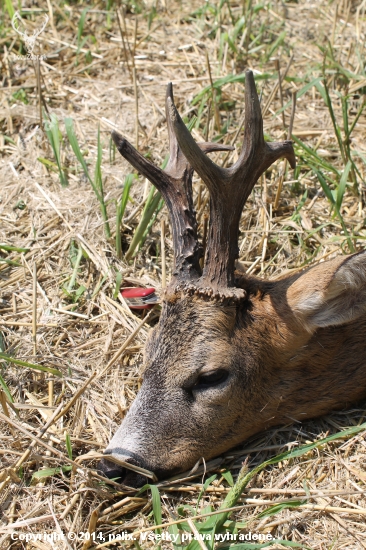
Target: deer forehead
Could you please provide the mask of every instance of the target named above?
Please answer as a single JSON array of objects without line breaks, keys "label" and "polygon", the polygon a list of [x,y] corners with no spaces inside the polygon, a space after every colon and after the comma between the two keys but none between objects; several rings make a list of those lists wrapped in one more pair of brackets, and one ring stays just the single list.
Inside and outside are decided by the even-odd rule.
[{"label": "deer forehead", "polygon": [[172,331],[178,337],[183,335],[195,340],[203,334],[206,338],[210,333],[214,339],[219,334],[231,331],[235,327],[236,314],[236,310],[235,306],[225,306],[207,298],[207,300],[189,296],[185,296],[177,301],[167,301],[163,303],[163,307],[161,319],[159,326],[161,335],[165,335],[166,331]]},{"label": "deer forehead", "polygon": [[159,324],[152,332],[145,350],[145,372],[150,368],[161,371],[165,371],[167,376],[177,374],[183,369],[192,371],[199,370],[210,361],[214,368],[222,363],[221,356],[227,354],[230,348],[236,322],[236,309],[230,306],[226,307],[215,303],[202,301],[189,297],[173,303],[169,302],[163,303],[162,315]]}]

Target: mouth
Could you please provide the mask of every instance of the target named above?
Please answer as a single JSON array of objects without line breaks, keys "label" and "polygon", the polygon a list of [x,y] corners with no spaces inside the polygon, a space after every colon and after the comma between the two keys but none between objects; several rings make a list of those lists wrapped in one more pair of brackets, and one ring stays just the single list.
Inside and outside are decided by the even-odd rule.
[{"label": "mouth", "polygon": [[151,482],[147,477],[122,466],[111,461],[105,458],[100,461],[98,465],[98,473],[122,485],[137,489],[141,487],[145,484]]},{"label": "mouth", "polygon": [[147,469],[143,460],[134,453],[127,452],[122,454],[109,453],[105,453],[105,457],[98,463],[98,472],[102,475],[121,484],[134,488],[138,488],[147,483],[154,483],[158,481],[158,479],[154,473]]},{"label": "mouth", "polygon": [[97,469],[98,473],[122,485],[132,488],[139,488],[146,484],[154,484],[181,473],[184,469],[180,468],[167,469],[159,468],[151,471],[143,460],[135,454],[132,456],[126,456],[126,454],[105,453],[105,457],[100,460]]}]

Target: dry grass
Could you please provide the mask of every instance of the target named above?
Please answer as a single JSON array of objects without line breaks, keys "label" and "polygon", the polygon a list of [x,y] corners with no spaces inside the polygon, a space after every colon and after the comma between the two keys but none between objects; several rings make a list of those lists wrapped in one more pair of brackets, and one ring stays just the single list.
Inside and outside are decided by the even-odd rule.
[{"label": "dry grass", "polygon": [[[0,250],[0,347],[10,356],[62,371],[62,377],[2,362],[1,373],[15,402],[11,405],[1,392],[1,509],[3,513],[0,548],[88,548],[82,541],[49,543],[12,541],[9,532],[26,533],[95,531],[105,534],[137,530],[153,525],[151,497],[104,484],[93,472],[95,462],[87,452],[102,452],[135,396],[140,382],[143,348],[150,325],[156,322],[157,312],[141,324],[142,316],[129,310],[123,301],[114,298],[117,272],[122,274],[124,285],[161,286],[160,217],[167,217],[165,207],[131,265],[117,258],[113,238],[106,240],[98,201],[65,140],[60,158],[68,173],[69,186],[62,189],[57,172],[47,170],[38,157],[56,161],[41,126],[36,70],[30,60],[14,60],[21,46],[7,15],[2,22],[0,44],[3,87],[0,97],[0,243],[28,250],[24,252]],[[354,93],[349,109],[350,124],[361,105],[366,84],[363,66],[366,26],[364,1],[270,2],[252,2],[251,37],[240,31],[234,52],[223,36],[233,36],[234,23],[251,2],[224,4],[219,14],[205,2],[181,3],[164,1],[156,4],[128,3],[125,19],[120,21],[125,43],[123,47],[115,6],[107,13],[104,2],[96,3],[87,13],[82,37],[87,37],[79,54],[77,36],[84,5],[53,6],[50,22],[38,40],[38,51],[48,57],[40,63],[42,97],[47,111],[57,114],[64,137],[63,118],[71,116],[87,161],[93,168],[97,154],[97,129],[100,124],[103,147],[102,171],[112,237],[116,232],[115,205],[130,167],[119,157],[109,160],[110,129],[117,127],[144,152],[150,151],[154,161],[161,165],[168,149],[163,109],[166,83],[173,80],[179,112],[202,117],[192,133],[199,139],[217,134],[214,123],[222,128],[222,140],[240,146],[240,137],[236,137],[243,110],[243,83],[226,83],[216,95],[217,110],[206,101],[193,107],[192,100],[208,83],[207,51],[213,80],[242,72],[248,66],[269,77],[257,80],[264,107],[273,95],[265,116],[265,132],[278,141],[286,136],[291,107],[286,107],[284,127],[279,90],[272,94],[277,81],[275,59],[279,59],[282,73],[293,55],[287,78],[282,84],[283,101],[291,101],[291,93],[325,72],[337,120],[343,121],[337,91]],[[362,433],[327,445],[302,457],[266,469],[253,480],[230,518],[249,522],[245,531],[264,533],[314,549],[366,548],[365,437]],[[304,156],[296,173],[282,174],[283,164],[275,165],[252,193],[242,219],[240,257],[243,266],[254,274],[275,275],[350,249],[339,218],[330,216],[330,205]],[[361,407],[314,421],[271,430],[208,465],[210,473],[230,470],[235,477],[246,455],[251,467],[282,451],[362,422],[365,410]],[[344,167],[327,106],[316,87],[312,87],[298,99],[293,133],[342,173]],[[340,213],[356,250],[362,249],[365,236],[365,115],[361,115],[352,135],[351,149],[358,173],[356,186],[350,176]],[[202,485],[202,471],[189,478],[161,485],[163,523],[177,519],[177,506],[195,504]],[[133,184],[123,224],[123,251],[127,248],[140,217],[148,188],[141,178]],[[199,511],[220,505],[230,486],[219,474],[201,500]],[[67,296],[61,288],[69,284],[74,268],[75,255],[80,248],[84,251],[74,288],[86,287],[79,298]],[[265,518],[257,518],[261,511],[292,496],[300,501],[295,508],[287,508]],[[32,476],[43,469],[71,465],[74,469],[36,481]],[[196,183],[200,197],[199,222],[203,224],[207,193]],[[318,45],[326,47],[329,38],[334,58],[324,60]],[[171,264],[171,234],[166,230],[167,273]],[[280,178],[284,185],[277,210],[273,207]],[[71,442],[73,462],[67,454],[66,440]],[[286,34],[274,52],[272,47],[285,30]],[[206,5],[206,14],[190,15]],[[153,548],[153,542],[144,542],[142,548]],[[129,548],[132,544],[124,541],[118,548]]]}]

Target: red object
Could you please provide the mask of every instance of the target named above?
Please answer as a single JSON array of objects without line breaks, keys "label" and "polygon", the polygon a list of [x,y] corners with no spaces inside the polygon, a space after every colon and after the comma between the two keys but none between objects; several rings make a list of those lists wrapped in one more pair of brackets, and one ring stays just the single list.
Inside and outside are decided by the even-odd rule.
[{"label": "red object", "polygon": [[121,293],[126,302],[131,309],[149,309],[153,307],[156,302],[157,304],[158,298],[155,293],[155,288],[135,288],[129,288],[121,291]]}]

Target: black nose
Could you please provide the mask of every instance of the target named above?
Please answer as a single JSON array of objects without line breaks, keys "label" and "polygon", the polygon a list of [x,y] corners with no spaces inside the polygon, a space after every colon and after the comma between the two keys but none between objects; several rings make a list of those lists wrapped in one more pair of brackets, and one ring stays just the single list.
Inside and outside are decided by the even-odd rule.
[{"label": "black nose", "polygon": [[123,467],[113,462],[106,459],[102,459],[98,465],[98,471],[109,479],[112,479],[120,483],[121,478],[125,477],[126,469]]},{"label": "black nose", "polygon": [[[118,483],[129,486],[129,487],[138,488],[149,482],[149,480],[144,476],[120,465],[113,462],[107,458],[103,458],[98,465],[98,472],[107,477],[108,479],[112,479]],[[141,467],[141,464],[131,457],[124,459],[125,462],[133,465]]]}]

